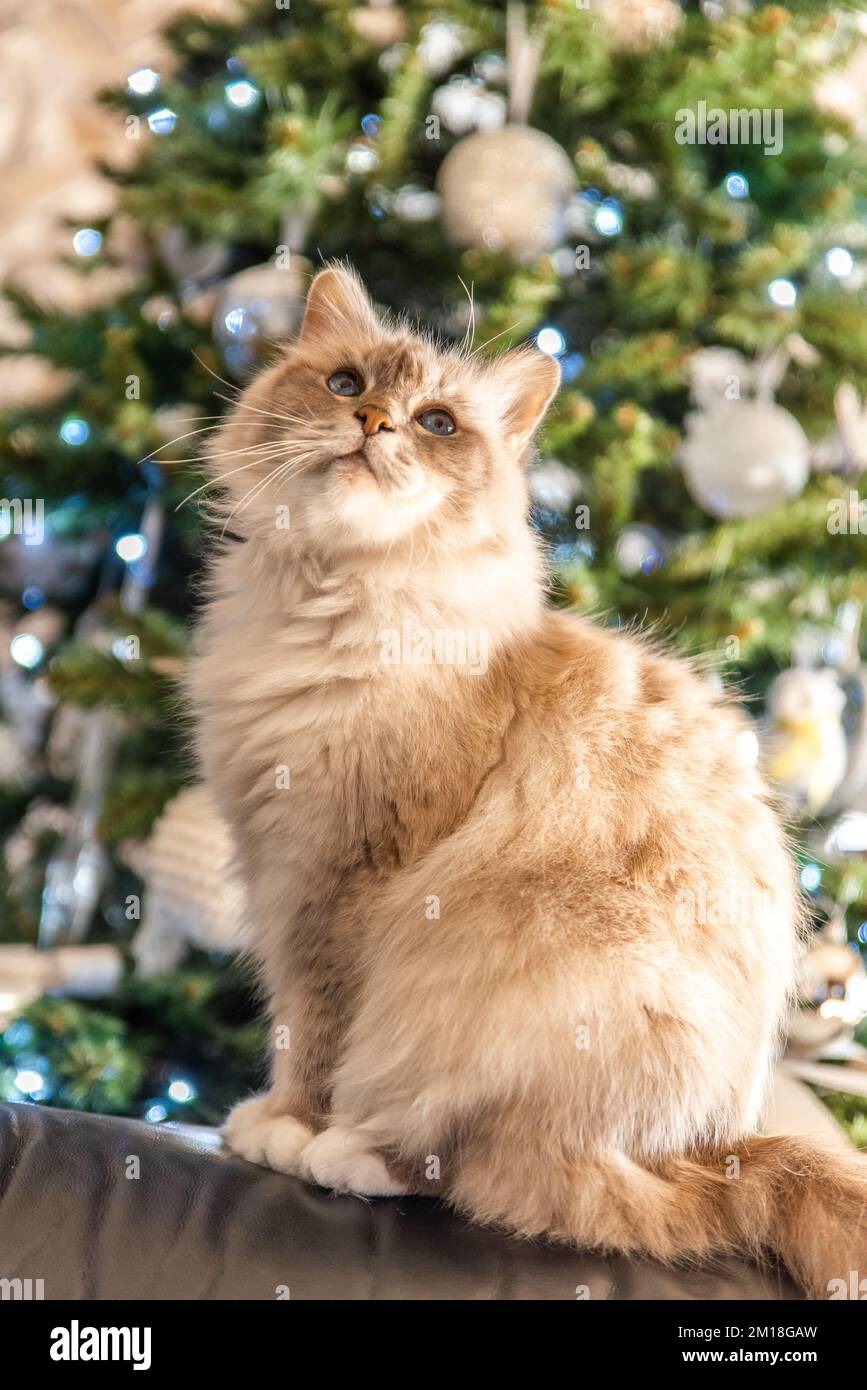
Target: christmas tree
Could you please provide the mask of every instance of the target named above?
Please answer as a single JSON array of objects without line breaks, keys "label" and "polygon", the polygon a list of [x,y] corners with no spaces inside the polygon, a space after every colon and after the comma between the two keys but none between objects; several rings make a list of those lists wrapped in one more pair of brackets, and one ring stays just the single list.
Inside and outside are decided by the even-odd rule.
[{"label": "christmas tree", "polygon": [[[560,359],[564,382],[532,468],[533,520],[550,542],[552,598],[616,624],[655,624],[674,646],[705,657],[753,703],[756,744],[731,756],[760,756],[796,819],[804,890],[822,934],[793,1038],[807,1056],[848,1041],[867,1008],[859,943],[867,941],[867,686],[859,655],[860,612],[867,594],[858,475],[867,455],[861,398],[867,390],[866,109],[854,75],[866,49],[867,25],[856,7],[812,3],[754,6],[743,0],[608,0],[530,5],[251,0],[232,21],[185,15],[168,29],[169,66],[139,69],[105,98],[135,148],[110,219],[70,230],[70,258],[94,284],[87,311],[67,315],[7,286],[33,354],[60,370],[52,396],[0,420],[4,486],[0,572],[7,632],[0,661],[0,940],[52,948],[86,940],[126,946],[158,903],[161,926],[109,994],[97,999],[42,997],[31,1003],[0,981],[0,1090],[14,1099],[211,1121],[258,1073],[261,1043],[248,979],[221,954],[219,862],[186,865],[185,898],[166,864],[201,811],[192,766],[177,692],[206,536],[200,463],[237,389],[299,324],[311,269],[333,256],[351,260],[378,303],[489,354],[527,339]],[[832,1105],[856,1138],[867,1139],[865,1102],[837,1095]]]}]

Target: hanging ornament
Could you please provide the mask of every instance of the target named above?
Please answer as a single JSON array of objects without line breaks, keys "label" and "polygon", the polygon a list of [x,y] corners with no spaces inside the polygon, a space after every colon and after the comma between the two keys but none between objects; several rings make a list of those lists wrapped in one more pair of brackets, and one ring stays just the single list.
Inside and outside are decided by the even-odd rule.
[{"label": "hanging ornament", "polygon": [[815,670],[794,668],[781,672],[772,682],[767,694],[766,705],[770,726],[767,742],[767,772],[772,781],[795,799],[810,814],[816,814],[825,807],[845,775],[848,761],[848,749],[842,721],[846,700],[835,671],[827,667]]},{"label": "hanging ornament", "polygon": [[[765,743],[768,776],[790,797],[796,808],[811,815],[827,815],[848,808],[867,785],[867,672],[860,661],[859,644],[862,611],[859,603],[849,602],[838,608],[834,626],[803,626],[793,640],[793,666],[773,679],[766,698],[768,725]],[[825,850],[830,854],[833,848],[830,838]]]},{"label": "hanging ornament", "polygon": [[547,458],[528,470],[527,479],[530,496],[535,503],[547,511],[557,514],[567,514],[584,490],[583,480],[576,471],[554,458]]},{"label": "hanging ornament", "polygon": [[272,261],[241,271],[222,286],[214,311],[213,326],[214,338],[235,377],[244,377],[260,362],[267,348],[294,335],[303,320],[305,291],[311,269],[309,262],[291,252],[284,267]]},{"label": "hanging ornament", "polygon": [[505,122],[507,108],[505,98],[500,94],[487,91],[481,82],[461,76],[454,78],[447,84],[435,90],[431,100],[431,110],[451,132],[461,135],[474,131],[488,131],[500,128]]},{"label": "hanging ornament", "polygon": [[750,363],[737,352],[719,348],[704,349],[694,354],[689,367],[692,398],[700,408],[686,416],[686,433],[678,453],[688,489],[701,508],[721,521],[757,515],[800,494],[809,476],[810,446],[804,431],[792,415],[774,402],[771,396],[800,340],[793,337],[785,346]]},{"label": "hanging ornament", "polygon": [[509,123],[499,129],[478,131],[459,142],[446,156],[438,170],[436,185],[442,200],[442,218],[447,237],[456,245],[505,252],[517,261],[530,261],[553,248],[563,239],[565,208],[575,184],[575,168],[566,153],[551,137],[526,125],[541,56],[542,39],[539,32],[527,33],[523,7],[511,5],[508,12]]},{"label": "hanging ornament", "polygon": [[[89,929],[110,871],[109,855],[98,831],[122,727],[119,715],[113,709],[97,709],[88,713],[82,736],[77,767],[77,782],[70,808],[70,825],[46,869],[39,926],[39,946],[46,949],[79,942]],[[144,507],[135,558],[128,560],[118,597],[122,611],[132,616],[141,612],[153,584],[165,526],[165,509],[160,489],[150,495]]]},{"label": "hanging ornament", "polygon": [[615,558],[620,573],[625,577],[632,577],[640,573],[649,574],[661,569],[665,561],[667,547],[664,537],[655,527],[642,524],[635,524],[626,527],[620,534],[615,545]]},{"label": "hanging ornament", "polygon": [[406,17],[402,9],[391,0],[371,0],[367,7],[360,7],[351,11],[349,16],[351,25],[359,35],[375,47],[384,49],[393,44],[400,42],[405,38],[407,29]]},{"label": "hanging ornament", "polygon": [[856,1027],[867,1014],[867,974],[858,950],[847,942],[844,914],[835,906],[826,922],[815,935],[801,962],[796,1003],[790,1015],[787,1052],[798,1057],[818,1056],[852,1036]]},{"label": "hanging ornament", "polygon": [[683,12],[675,0],[606,0],[600,8],[600,14],[610,33],[612,45],[622,51],[641,53],[656,45],[669,41],[677,31],[683,21]]},{"label": "hanging ornament", "polygon": [[836,429],[814,446],[811,461],[814,472],[833,472],[845,475],[857,474],[867,470],[867,402],[863,401],[853,383],[845,382],[838,385],[834,398]]},{"label": "hanging ornament", "polygon": [[237,948],[243,937],[242,889],[231,873],[232,846],[225,823],[221,820],[205,787],[197,785],[185,789],[167,804],[147,843],[128,852],[127,859],[145,881],[144,916],[131,948],[140,972],[146,975],[176,967],[192,947],[226,951]]},{"label": "hanging ornament", "polygon": [[465,37],[462,29],[450,21],[444,20],[436,20],[422,27],[418,48],[418,53],[423,69],[428,75],[436,77],[444,73],[461,58],[465,50]]},{"label": "hanging ornament", "polygon": [[0,1030],[4,1029],[28,1005],[45,993],[67,994],[85,998],[103,997],[113,992],[120,983],[123,972],[123,963],[120,951],[112,945],[92,945],[43,950],[24,944],[0,944]]}]

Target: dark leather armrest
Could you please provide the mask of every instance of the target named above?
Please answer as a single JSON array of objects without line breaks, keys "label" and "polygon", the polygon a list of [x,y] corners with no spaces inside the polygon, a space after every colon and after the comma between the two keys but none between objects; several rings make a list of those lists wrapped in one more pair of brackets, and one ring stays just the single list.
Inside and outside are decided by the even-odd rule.
[{"label": "dark leather armrest", "polygon": [[654,1265],[519,1241],[473,1226],[429,1198],[363,1200],[315,1191],[295,1179],[257,1168],[222,1151],[217,1133],[50,1109],[35,1105],[1,1104],[0,1109],[0,1279],[43,1280],[45,1299],[100,1300],[272,1300],[281,1296],[304,1300],[574,1300],[584,1285],[593,1299],[774,1299],[799,1297],[785,1277],[730,1260],[711,1271],[672,1272]]}]

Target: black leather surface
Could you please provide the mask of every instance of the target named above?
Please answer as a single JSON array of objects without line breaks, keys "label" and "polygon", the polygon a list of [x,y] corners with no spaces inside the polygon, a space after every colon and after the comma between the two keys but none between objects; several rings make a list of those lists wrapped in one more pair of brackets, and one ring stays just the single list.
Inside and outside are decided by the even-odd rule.
[{"label": "black leather surface", "polygon": [[575,1300],[578,1286],[588,1286],[591,1299],[774,1299],[799,1297],[786,1279],[731,1260],[714,1271],[673,1272],[654,1265],[517,1241],[473,1226],[434,1202],[423,1198],[364,1200],[333,1196],[215,1150],[216,1137],[137,1122],[52,1110],[36,1105],[0,1105],[0,1278],[43,1279],[45,1299],[274,1300],[283,1285],[296,1300]]}]

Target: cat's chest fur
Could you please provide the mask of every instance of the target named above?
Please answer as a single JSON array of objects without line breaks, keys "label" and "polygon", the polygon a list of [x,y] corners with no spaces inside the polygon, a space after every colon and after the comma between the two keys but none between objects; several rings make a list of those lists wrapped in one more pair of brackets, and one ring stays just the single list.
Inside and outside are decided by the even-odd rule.
[{"label": "cat's chest fur", "polygon": [[[194,696],[202,717],[200,748],[205,773],[234,829],[240,851],[254,874],[280,866],[296,900],[317,899],[351,887],[354,878],[386,875],[409,863],[459,821],[486,766],[497,757],[498,721],[486,706],[476,720],[457,728],[449,712],[455,697],[455,673],[383,662],[383,645],[390,621],[351,580],[336,587],[313,586],[301,576],[288,576],[278,592],[272,584],[233,583],[231,568],[208,611],[203,648],[193,668]],[[485,701],[478,686],[470,689],[470,709]]]}]

